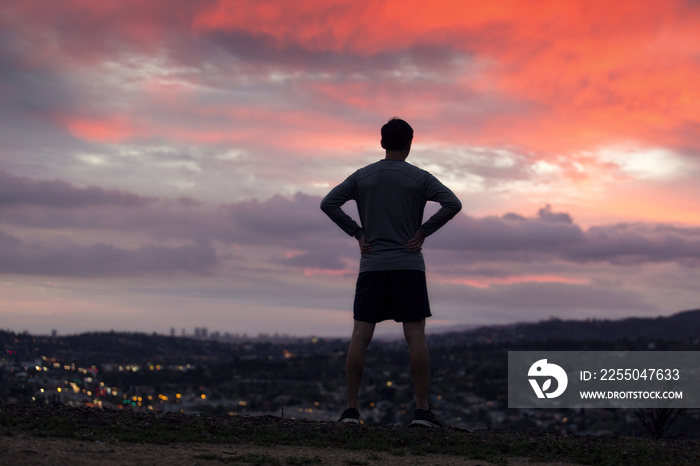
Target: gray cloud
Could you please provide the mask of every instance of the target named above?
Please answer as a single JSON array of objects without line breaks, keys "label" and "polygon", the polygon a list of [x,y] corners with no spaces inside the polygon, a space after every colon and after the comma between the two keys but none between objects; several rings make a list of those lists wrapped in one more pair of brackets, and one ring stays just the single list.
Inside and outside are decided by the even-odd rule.
[{"label": "gray cloud", "polygon": [[618,224],[592,227],[585,231],[575,224],[569,214],[553,212],[549,205],[538,212],[537,217],[528,218],[512,213],[499,217],[476,218],[465,216],[460,217],[447,227],[438,244],[430,246],[453,250],[464,255],[462,259],[474,261],[534,261],[560,260],[576,263],[605,262],[616,265],[628,265],[652,262],[674,262],[688,266],[700,266],[700,229],[670,225],[636,224]]},{"label": "gray cloud", "polygon": [[601,284],[576,285],[552,283],[522,283],[507,285],[497,285],[487,288],[479,288],[429,283],[429,290],[436,292],[431,295],[436,318],[475,324],[529,322],[545,319],[554,316],[561,318],[581,319],[585,317],[614,318],[632,313],[636,315],[657,315],[664,310],[648,302],[640,291],[632,287],[612,286]]},{"label": "gray cloud", "polygon": [[254,200],[234,204],[226,207],[240,238],[268,238],[280,241],[286,241],[302,237],[324,229],[327,225],[324,216],[319,214],[320,197],[298,194],[289,199],[278,195],[264,202]]},{"label": "gray cloud", "polygon": [[119,248],[108,244],[98,243],[87,246],[82,246],[66,240],[37,242],[23,241],[16,237],[0,232],[0,273],[80,277],[130,276],[147,273],[176,272],[184,272],[201,274],[210,271],[217,263],[215,252],[211,247],[204,245],[187,245],[179,247],[148,245],[130,249]]},{"label": "gray cloud", "polygon": [[66,182],[58,180],[50,181],[38,181],[23,177],[18,177],[4,171],[0,170],[0,208],[13,205],[28,205],[71,209],[89,206],[104,206],[108,205],[125,206],[142,206],[154,201],[153,199],[117,190],[106,190],[98,187],[80,188],[75,187]]},{"label": "gray cloud", "polygon": [[313,250],[305,252],[297,256],[290,257],[280,261],[280,263],[290,267],[309,268],[314,268],[330,270],[342,270],[347,267],[347,263],[342,261],[336,251],[331,251],[327,244],[325,248],[314,248]]},{"label": "gray cloud", "polygon": [[563,252],[563,256],[569,260],[577,262],[585,262],[604,261],[617,265],[634,265],[652,262],[676,262],[683,265],[696,267],[700,265],[700,228],[677,227],[666,225],[629,224],[617,224],[590,228],[586,235],[586,242],[578,245],[572,245]]},{"label": "gray cloud", "polygon": [[[31,227],[36,234],[60,229],[64,234],[82,231],[99,241],[104,231],[133,237],[133,243],[141,243],[144,234],[158,242],[173,240],[196,245],[221,244],[266,248],[273,252],[268,260],[288,267],[340,269],[357,260],[357,249],[353,239],[341,232],[319,209],[320,197],[298,193],[293,197],[276,196],[264,201],[253,200],[218,206],[207,205],[190,199],[170,200],[147,198],[126,192],[105,190],[96,187],[78,188],[61,181],[36,181],[0,172],[3,182],[0,188],[0,222],[17,227]],[[425,249],[434,251],[435,267],[456,267],[468,263],[569,263],[573,264],[604,263],[621,266],[649,263],[675,263],[690,267],[700,266],[700,229],[662,224],[620,224],[597,226],[585,230],[576,225],[570,214],[555,211],[547,204],[533,218],[511,213],[500,216],[476,218],[460,214],[442,230],[427,239]],[[26,264],[47,263],[51,257],[58,264],[69,264],[68,255],[73,254],[81,265],[75,270],[91,270],[87,264],[91,262],[95,272],[113,273],[119,270],[132,271],[141,268],[146,272],[169,268],[200,271],[216,263],[213,249],[207,246],[188,246],[178,249],[138,245],[128,251],[100,243],[88,247],[72,245],[62,250],[49,245],[46,235],[29,249],[24,239],[19,248],[10,244],[21,239],[7,235],[3,240],[5,259],[11,253],[12,262],[5,260],[4,272],[49,270],[36,265],[19,266],[26,254]],[[354,216],[354,204],[347,204],[347,211]],[[165,258],[172,253],[174,258],[170,264]]]},{"label": "gray cloud", "polygon": [[567,214],[554,214],[548,206],[540,210],[538,217],[530,218],[510,213],[500,217],[473,218],[465,215],[460,217],[445,231],[436,247],[490,255],[495,258],[501,258],[505,255],[517,259],[513,254],[523,254],[536,253],[544,257],[557,255],[569,246],[586,242],[586,236],[579,226],[574,225]]}]

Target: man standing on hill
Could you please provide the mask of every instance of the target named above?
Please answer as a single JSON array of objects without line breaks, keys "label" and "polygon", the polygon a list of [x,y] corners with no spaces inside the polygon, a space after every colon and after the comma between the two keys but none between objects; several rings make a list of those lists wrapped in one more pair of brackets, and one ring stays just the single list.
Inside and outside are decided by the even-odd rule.
[{"label": "man standing on hill", "polygon": [[[426,284],[424,259],[421,250],[425,238],[440,228],[460,211],[461,204],[457,197],[431,174],[405,161],[411,149],[413,130],[407,122],[394,118],[381,128],[381,147],[386,150],[385,158],[358,170],[333,189],[321,202],[321,208],[345,233],[356,238],[359,244],[361,256],[353,310],[354,327],[346,359],[347,407],[340,417],[341,422],[359,423],[358,395],[365,363],[366,350],[372,338],[376,323],[390,319],[403,323],[404,334],[409,347],[410,365],[415,388],[416,415],[411,424],[433,427],[442,426],[433,413],[428,402],[430,379],[430,362],[425,336],[425,319],[431,316]],[[356,202],[362,227],[340,208],[350,199]],[[428,200],[437,202],[442,206],[430,219],[422,223],[424,208]]]}]

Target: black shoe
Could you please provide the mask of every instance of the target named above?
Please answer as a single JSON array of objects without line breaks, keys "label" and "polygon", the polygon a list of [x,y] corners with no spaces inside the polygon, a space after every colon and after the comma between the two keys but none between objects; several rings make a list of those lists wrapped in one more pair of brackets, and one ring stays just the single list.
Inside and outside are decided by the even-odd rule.
[{"label": "black shoe", "polygon": [[438,427],[445,427],[436,417],[432,411],[432,406],[430,406],[428,410],[416,409],[415,411],[414,418],[410,425],[411,426]]},{"label": "black shoe", "polygon": [[337,421],[340,422],[345,423],[360,424],[359,417],[359,413],[357,409],[353,408],[349,408],[342,412],[340,419]]}]

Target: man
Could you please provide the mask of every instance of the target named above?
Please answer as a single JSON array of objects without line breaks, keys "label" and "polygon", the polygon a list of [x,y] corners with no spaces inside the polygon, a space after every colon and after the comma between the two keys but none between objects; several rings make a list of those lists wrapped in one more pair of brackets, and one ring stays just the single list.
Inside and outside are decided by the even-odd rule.
[{"label": "man", "polygon": [[[366,350],[372,338],[376,323],[390,319],[403,323],[404,335],[409,346],[410,366],[415,389],[415,417],[411,424],[432,427],[442,426],[433,413],[428,402],[430,378],[430,360],[425,338],[425,319],[431,315],[426,286],[424,259],[421,250],[425,238],[440,228],[460,211],[461,204],[457,197],[431,174],[406,162],[413,138],[413,128],[403,120],[394,118],[381,128],[381,145],[385,152],[385,158],[358,170],[337,186],[322,200],[321,209],[347,234],[356,238],[359,244],[361,255],[353,312],[354,327],[346,359],[347,406],[339,421],[359,423],[358,395],[365,363]],[[350,199],[356,202],[362,227],[340,208]],[[424,209],[427,201],[439,202],[442,208],[422,224]]]}]

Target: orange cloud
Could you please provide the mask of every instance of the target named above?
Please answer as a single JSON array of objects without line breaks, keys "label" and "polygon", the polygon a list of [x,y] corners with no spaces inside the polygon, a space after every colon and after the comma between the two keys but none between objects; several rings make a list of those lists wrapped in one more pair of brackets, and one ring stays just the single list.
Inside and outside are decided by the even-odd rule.
[{"label": "orange cloud", "polygon": [[[242,77],[249,83],[277,69],[292,68],[299,73],[289,85],[289,94],[300,91],[309,93],[304,107],[278,106],[277,96],[224,103],[241,111],[264,108],[268,114],[287,113],[286,120],[308,119],[339,106],[386,117],[396,113],[412,120],[439,121],[446,127],[439,136],[450,135],[452,143],[515,148],[535,152],[537,157],[573,157],[581,151],[632,140],[641,144],[689,147],[698,145],[690,131],[700,124],[694,105],[700,98],[700,88],[693,83],[700,72],[700,8],[683,1],[564,2],[553,0],[532,3],[518,0],[487,2],[393,0],[364,3],[352,1],[322,2],[303,0],[292,2],[222,1],[178,4],[154,1],[135,9],[130,2],[99,4],[75,0],[63,3],[61,8],[39,10],[36,3],[26,2],[14,9],[13,18],[40,53],[36,64],[55,54],[69,64],[81,56],[94,60],[116,60],[131,53],[154,57],[164,55],[176,65],[179,60],[201,71],[203,64],[217,64],[206,72],[219,73],[216,81],[228,83]],[[190,114],[208,110],[197,97],[199,91],[175,80],[145,80],[143,90],[166,109],[183,109]],[[134,128],[115,119],[101,122],[75,121],[68,127],[73,134],[88,140],[120,141],[133,136]],[[167,132],[164,136],[199,143],[220,143],[237,139],[224,129],[195,124]],[[454,75],[420,76],[432,71],[425,57],[438,50],[452,52],[465,67],[445,65]],[[304,72],[321,56],[326,57],[319,68],[333,79],[305,79]],[[282,63],[246,59],[260,51],[288,60]],[[405,76],[400,59],[409,53],[416,76]],[[338,70],[349,60],[356,60],[364,68]],[[392,69],[382,70],[383,57],[394,60]],[[47,41],[40,31],[51,31],[56,40]]]},{"label": "orange cloud", "polygon": [[[674,224],[678,223],[692,225],[700,225],[699,202],[700,189],[695,181],[690,181],[686,186],[679,186],[672,183],[651,187],[647,184],[642,183],[632,184],[624,184],[616,189],[612,188],[610,194],[603,199],[592,200],[587,206],[579,207],[579,210],[587,210],[597,219],[608,217],[612,219],[623,219],[627,221],[635,221],[654,222]],[[683,192],[682,196],[678,195],[679,190]],[[618,195],[624,191],[625,195]]]},{"label": "orange cloud", "polygon": [[[271,40],[280,48],[299,47],[311,50],[364,55],[393,52],[417,46],[440,46],[463,52],[486,64],[479,73],[464,80],[465,89],[512,100],[516,106],[502,113],[483,115],[488,121],[468,138],[478,144],[514,145],[548,154],[558,154],[630,140],[682,146],[685,136],[675,129],[690,123],[700,123],[694,105],[700,98],[700,87],[693,84],[700,71],[700,63],[693,58],[700,52],[700,10],[680,1],[658,2],[562,2],[554,0],[533,4],[516,0],[499,2],[428,2],[390,1],[365,4],[354,2],[301,2],[270,4],[221,1],[198,13],[192,24],[195,31],[242,31]],[[370,110],[388,96],[397,97],[395,91],[373,88],[366,82],[318,85],[321,94],[351,106]],[[470,107],[468,92],[459,97],[459,84],[453,82],[439,98],[463,100],[463,106]]]},{"label": "orange cloud", "polygon": [[483,52],[496,59],[495,66],[486,73],[483,87],[528,102],[546,110],[542,117],[526,120],[495,118],[492,122],[494,133],[503,122],[513,138],[526,143],[529,148],[551,153],[568,152],[578,147],[594,147],[626,140],[654,141],[658,144],[682,144],[673,129],[691,122],[698,122],[697,111],[690,105],[700,97],[700,88],[692,84],[700,69],[700,63],[691,58],[698,53],[700,13],[697,9],[683,8],[683,3],[626,2],[611,4],[600,2],[557,2],[570,10],[539,24],[532,23],[532,16],[514,23],[507,42],[485,46]]}]

